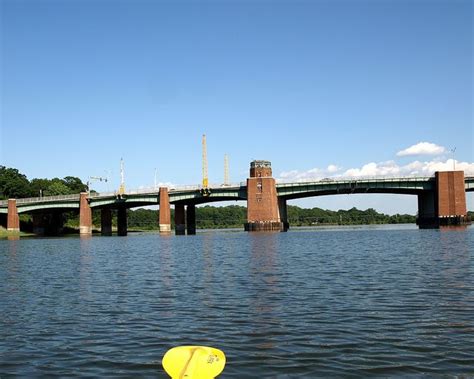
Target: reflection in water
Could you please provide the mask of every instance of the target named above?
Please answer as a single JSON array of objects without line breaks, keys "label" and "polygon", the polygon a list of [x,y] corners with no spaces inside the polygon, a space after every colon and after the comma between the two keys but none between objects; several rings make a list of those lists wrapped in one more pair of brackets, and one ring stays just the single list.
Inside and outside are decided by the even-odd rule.
[{"label": "reflection in water", "polygon": [[0,377],[23,377],[86,376],[165,377],[160,364],[161,356],[172,346],[187,344],[211,345],[221,348],[229,359],[223,377],[236,378],[286,378],[343,377],[472,376],[474,335],[474,227],[462,231],[412,230],[392,228],[371,228],[292,231],[288,233],[199,233],[191,238],[148,234],[105,238],[24,239],[20,241],[0,241],[0,296],[2,307],[0,321]]},{"label": "reflection in water", "polygon": [[254,293],[250,300],[250,310],[253,315],[253,333],[257,340],[256,348],[259,350],[267,350],[275,347],[275,341],[271,338],[276,332],[281,333],[283,326],[277,314],[281,309],[280,296],[282,291],[279,287],[280,279],[280,272],[278,260],[278,254],[279,252],[277,247],[279,234],[270,232],[268,233],[250,233],[251,242],[250,271],[250,281],[249,285],[254,289]]}]

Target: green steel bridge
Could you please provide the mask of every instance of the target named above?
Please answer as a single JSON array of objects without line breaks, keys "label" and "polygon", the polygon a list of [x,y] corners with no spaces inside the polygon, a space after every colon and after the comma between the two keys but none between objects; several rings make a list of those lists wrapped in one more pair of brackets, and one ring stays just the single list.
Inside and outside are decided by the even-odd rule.
[{"label": "green steel bridge", "polygon": [[[276,183],[278,198],[286,200],[318,196],[344,194],[368,194],[375,193],[419,195],[423,193],[435,190],[435,177],[403,177],[399,178],[376,178],[326,179],[315,181],[284,183]],[[221,186],[212,186],[206,192],[199,186],[191,186],[169,189],[169,199],[171,204],[179,204],[194,205],[222,201],[247,200],[247,187],[245,183],[239,185]],[[89,202],[92,209],[125,207],[130,208],[154,205],[159,205],[159,192],[158,188],[153,188],[126,192],[123,196],[116,193],[90,193]],[[79,210],[79,193],[74,195],[48,196],[37,198],[25,198],[16,200],[16,205],[19,213]],[[474,191],[474,177],[465,177],[465,191],[470,192]],[[0,214],[8,214],[8,200],[0,201]]]}]

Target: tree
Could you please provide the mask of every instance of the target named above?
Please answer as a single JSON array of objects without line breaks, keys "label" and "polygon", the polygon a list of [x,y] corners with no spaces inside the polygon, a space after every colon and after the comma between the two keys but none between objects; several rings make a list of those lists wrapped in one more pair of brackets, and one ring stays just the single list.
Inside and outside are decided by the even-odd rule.
[{"label": "tree", "polygon": [[54,178],[51,182],[44,194],[48,196],[65,195],[73,193],[69,187],[60,179],[56,178]]},{"label": "tree", "polygon": [[34,197],[38,197],[42,195],[45,195],[45,192],[51,184],[51,181],[47,179],[42,179],[36,178],[31,180],[30,185],[30,195],[28,196]]},{"label": "tree", "polygon": [[7,198],[17,198],[28,197],[31,191],[29,182],[26,176],[22,174],[16,169],[12,168],[8,168],[4,166],[0,166],[0,198],[6,199]]},{"label": "tree", "polygon": [[86,192],[87,190],[87,185],[82,182],[80,178],[71,176],[66,176],[63,180],[64,184],[70,189],[72,193],[77,193]]}]

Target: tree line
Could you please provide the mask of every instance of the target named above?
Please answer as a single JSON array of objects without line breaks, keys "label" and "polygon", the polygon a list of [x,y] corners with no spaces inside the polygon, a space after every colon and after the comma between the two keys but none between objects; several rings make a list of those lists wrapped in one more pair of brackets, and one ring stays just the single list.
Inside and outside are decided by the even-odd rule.
[{"label": "tree line", "polygon": [[49,179],[43,178],[35,178],[30,180],[18,170],[14,168],[10,168],[0,165],[0,199],[50,196],[74,194],[87,191],[87,185],[82,182],[80,178],[72,176],[67,176],[62,179],[58,178]]},{"label": "tree line", "polygon": [[[290,205],[288,208],[288,220],[291,226],[339,225],[382,224],[416,223],[416,216],[405,214],[386,215],[378,212],[371,208],[364,210],[359,210],[355,208],[335,211],[325,210],[317,207],[309,209]],[[196,207],[196,226],[200,229],[231,228],[241,228],[246,221],[247,213],[246,207],[242,206],[234,205],[222,207],[210,206]],[[159,216],[159,210],[142,209],[128,210],[128,226],[132,229],[152,230],[158,227],[157,221]],[[173,219],[173,210],[171,210]]]}]

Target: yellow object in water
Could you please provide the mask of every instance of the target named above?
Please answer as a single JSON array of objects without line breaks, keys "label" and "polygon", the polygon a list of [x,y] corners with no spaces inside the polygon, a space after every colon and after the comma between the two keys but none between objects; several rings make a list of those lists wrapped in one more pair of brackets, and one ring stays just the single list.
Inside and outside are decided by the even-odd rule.
[{"label": "yellow object in water", "polygon": [[215,348],[204,346],[178,346],[167,351],[163,358],[162,364],[165,370],[172,379],[213,379],[223,371],[226,361],[224,353],[220,350]]}]

